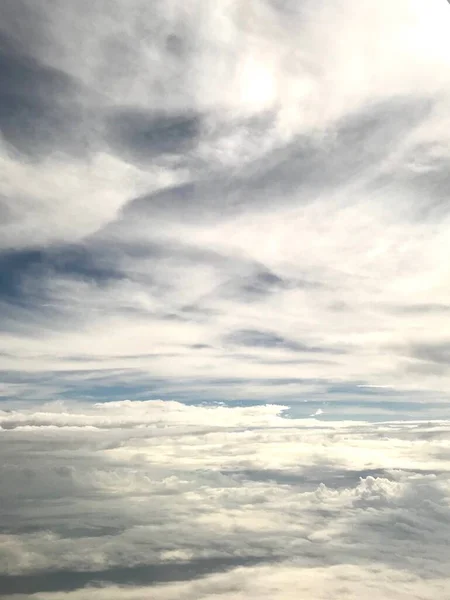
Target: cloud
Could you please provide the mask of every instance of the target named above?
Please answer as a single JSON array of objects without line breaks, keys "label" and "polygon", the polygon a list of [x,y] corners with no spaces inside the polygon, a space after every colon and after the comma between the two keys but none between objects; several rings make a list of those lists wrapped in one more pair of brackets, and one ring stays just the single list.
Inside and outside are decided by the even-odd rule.
[{"label": "cloud", "polygon": [[2,33],[0,37],[1,69],[0,74],[4,83],[0,97],[0,128],[4,139],[22,153],[41,156],[57,148],[64,151],[80,151],[84,141],[81,129],[68,126],[74,116],[81,122],[83,118],[82,107],[70,100],[79,96],[75,82],[63,72],[53,69],[18,51]]},{"label": "cloud", "polygon": [[[350,390],[363,385],[391,386],[384,396],[387,402],[396,394],[411,395],[418,406],[447,398],[447,371],[441,361],[419,358],[422,348],[443,348],[448,341],[441,321],[450,302],[447,286],[448,220],[446,199],[449,105],[448,6],[437,0],[426,5],[418,1],[352,3],[240,1],[153,2],[72,2],[63,10],[48,2],[6,1],[0,35],[5,82],[0,99],[1,140],[0,227],[0,369],[26,396],[36,394],[33,382],[39,374],[52,398],[77,395],[81,388],[84,397],[121,396],[123,383],[137,398],[146,392],[167,398],[251,398],[302,401],[312,392],[333,402],[337,385]],[[368,388],[358,388],[362,402],[370,396]]]},{"label": "cloud", "polygon": [[314,413],[310,415],[312,417],[319,416],[323,414],[325,412],[321,409],[317,409]]},{"label": "cloud", "polygon": [[449,377],[448,286],[449,225],[448,200],[450,93],[449,4],[441,0],[368,1],[210,0],[77,0],[61,6],[49,0],[3,0],[0,28],[0,281],[0,449],[1,457],[0,596],[32,600],[211,599],[365,598],[434,600],[448,596],[450,481],[448,402]]},{"label": "cloud", "polygon": [[412,355],[417,359],[439,364],[448,364],[448,360],[450,357],[450,344],[443,343],[439,344],[428,344],[424,343],[419,345],[418,345],[412,349]]},{"label": "cloud", "polygon": [[129,109],[120,111],[116,111],[108,116],[109,130],[106,137],[112,147],[117,149],[118,154],[136,161],[143,160],[147,162],[156,157],[167,154],[173,154],[177,155],[188,152],[196,146],[196,140],[200,135],[199,129],[201,121],[200,117],[190,117],[184,114],[178,116],[168,116],[163,113],[152,115],[150,111],[146,112]]},{"label": "cloud", "polygon": [[194,406],[171,402],[143,402],[121,401],[106,403],[54,403],[18,406],[0,413],[2,464],[1,586],[3,595],[22,594],[24,598],[83,598],[87,595],[120,599],[151,595],[156,598],[189,597],[209,598],[222,590],[226,597],[288,597],[298,580],[305,595],[325,598],[332,590],[336,598],[368,593],[376,584],[382,598],[431,597],[444,587],[448,571],[446,554],[450,493],[449,427],[447,421],[367,423],[362,421],[326,421],[284,418],[285,408],[278,406]]}]

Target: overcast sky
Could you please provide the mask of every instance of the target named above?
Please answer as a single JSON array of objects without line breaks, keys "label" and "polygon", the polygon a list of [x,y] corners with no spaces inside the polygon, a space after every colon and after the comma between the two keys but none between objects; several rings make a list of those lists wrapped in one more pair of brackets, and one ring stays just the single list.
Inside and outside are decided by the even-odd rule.
[{"label": "overcast sky", "polygon": [[2,0],[0,26],[0,170],[0,344],[1,394],[8,399],[161,398],[179,400],[350,401],[360,405],[370,401],[446,403],[450,382],[450,225],[448,207],[450,120],[450,7],[445,0],[189,0],[75,0],[62,3],[46,0]]},{"label": "overcast sky", "polygon": [[443,0],[31,0],[0,0],[0,597],[10,600],[443,600],[450,598],[450,199],[450,4]]}]

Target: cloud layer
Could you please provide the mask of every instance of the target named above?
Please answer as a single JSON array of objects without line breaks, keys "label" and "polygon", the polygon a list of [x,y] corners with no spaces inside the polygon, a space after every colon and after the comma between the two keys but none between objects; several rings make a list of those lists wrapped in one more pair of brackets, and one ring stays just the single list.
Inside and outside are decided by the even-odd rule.
[{"label": "cloud layer", "polygon": [[3,0],[0,23],[0,306],[0,596],[14,600],[203,600],[378,599],[433,600],[450,597],[448,541],[450,537],[450,427],[448,419],[450,328],[448,173],[450,158],[450,9],[446,0],[333,0],[152,0],[71,0],[61,6],[52,0]]},{"label": "cloud layer", "polygon": [[138,398],[142,394],[172,398],[272,398],[293,401],[312,393],[333,400],[332,386],[345,385],[365,398],[368,385],[389,386],[388,400],[414,392],[420,400],[445,401],[448,389],[449,307],[448,139],[450,76],[449,7],[443,0],[351,1],[228,0],[162,1],[68,2],[63,9],[50,1],[4,0],[0,35],[2,90],[0,94],[0,268],[0,361],[6,398],[109,397],[110,389]]},{"label": "cloud layer", "polygon": [[55,403],[4,411],[0,415],[2,501],[0,590],[5,597],[39,600],[124,599],[150,597],[160,600],[180,598],[212,599],[221,593],[225,599],[276,598],[359,598],[375,592],[380,599],[447,597],[449,591],[450,431],[448,421],[371,424],[356,421],[324,423],[313,419],[299,420],[286,418],[284,407],[267,405],[250,407],[189,406],[174,402],[121,402],[91,405]]}]

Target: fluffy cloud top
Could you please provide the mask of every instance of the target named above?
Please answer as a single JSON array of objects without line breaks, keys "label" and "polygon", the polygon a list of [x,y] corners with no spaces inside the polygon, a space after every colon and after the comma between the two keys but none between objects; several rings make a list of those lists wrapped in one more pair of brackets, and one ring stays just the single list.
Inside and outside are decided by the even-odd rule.
[{"label": "fluffy cloud top", "polygon": [[314,419],[298,420],[286,417],[283,406],[260,406],[239,408],[188,406],[177,403],[127,401],[91,406],[86,404],[30,406],[1,413],[0,443],[2,458],[1,590],[6,597],[34,600],[131,599],[149,597],[159,600],[180,598],[210,600],[220,594],[228,600],[307,597],[315,600],[361,598],[373,593],[385,600],[445,598],[450,591],[448,542],[450,517],[450,425],[446,421],[374,424],[339,421],[326,424]]}]

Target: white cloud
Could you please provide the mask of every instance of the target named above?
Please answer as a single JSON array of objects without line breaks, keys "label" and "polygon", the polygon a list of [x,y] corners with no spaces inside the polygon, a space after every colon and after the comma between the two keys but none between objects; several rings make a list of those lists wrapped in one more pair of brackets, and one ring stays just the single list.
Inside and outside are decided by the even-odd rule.
[{"label": "white cloud", "polygon": [[[446,415],[450,378],[448,169],[450,85],[449,5],[443,0],[335,0],[191,0],[102,0],[65,3],[4,0],[0,39],[3,87],[0,91],[0,398],[1,491],[0,587],[36,600],[131,599],[151,596],[155,599],[331,598],[434,599],[449,596],[450,427],[447,421],[422,421]],[[205,401],[204,406],[165,401],[98,403],[99,399],[129,397]],[[394,416],[417,417],[417,421],[369,424],[362,419]],[[253,399],[286,404],[251,405]],[[91,590],[82,587],[95,581],[106,582]],[[63,397],[85,400],[48,402]]]},{"label": "white cloud", "polygon": [[[32,397],[35,378],[41,374],[52,397],[75,390],[74,381],[86,383],[81,396],[99,392],[87,389],[96,377],[99,387],[135,379],[139,395],[157,387],[157,394],[173,397],[181,391],[194,397],[303,399],[314,393],[332,401],[331,386],[376,386],[389,399],[414,394],[414,400],[448,401],[449,294],[448,281],[449,226],[447,194],[450,49],[448,44],[449,10],[444,0],[333,2],[218,1],[74,2],[63,8],[20,0],[5,2],[4,59],[9,61],[8,95],[0,99],[2,126],[0,200],[0,263],[7,276],[0,290],[0,369],[8,375],[11,395],[23,386],[23,397]],[[243,342],[242,331],[261,333],[267,343]],[[358,387],[360,398],[374,390]]]},{"label": "white cloud", "polygon": [[0,145],[0,163],[3,173],[1,185],[2,194],[9,199],[10,207],[13,217],[2,224],[0,245],[2,250],[32,248],[65,242],[76,242],[85,238],[115,219],[123,206],[136,195],[174,183],[175,177],[161,169],[153,168],[145,172],[106,153],[99,152],[85,162],[68,163],[66,157],[53,156],[38,164],[18,161],[5,145]]},{"label": "white cloud", "polygon": [[[190,597],[209,598],[223,589],[224,597],[287,597],[299,584],[307,597],[325,598],[332,590],[336,599],[368,594],[377,581],[382,598],[425,598],[423,580],[427,581],[429,595],[444,587],[448,571],[447,546],[450,503],[450,429],[447,421],[378,424],[285,419],[279,406],[236,407],[188,406],[177,403],[124,401],[97,405],[56,403],[7,411],[1,414],[2,490],[4,517],[1,539],[3,583],[5,589],[27,590],[40,598],[85,598],[84,585],[97,580],[105,581],[106,589],[88,590],[95,596],[121,599],[150,594],[155,598]],[[110,586],[127,583],[139,587],[122,589]],[[152,581],[165,584],[152,588]],[[206,579],[190,580],[202,574]]]},{"label": "white cloud", "polygon": [[317,410],[309,416],[314,417],[322,415],[325,412],[321,409],[317,409]]}]

